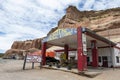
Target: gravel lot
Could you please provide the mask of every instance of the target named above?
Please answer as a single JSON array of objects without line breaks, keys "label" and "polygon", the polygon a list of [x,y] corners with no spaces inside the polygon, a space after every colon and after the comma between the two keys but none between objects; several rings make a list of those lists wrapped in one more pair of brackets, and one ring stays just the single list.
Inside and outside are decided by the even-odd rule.
[{"label": "gravel lot", "polygon": [[[26,66],[26,70],[22,70],[23,62],[23,60],[6,60],[0,59],[0,80],[120,80],[120,69],[114,69],[116,70],[110,69],[104,70],[101,72],[103,73],[94,78],[90,78],[83,76],[67,72],[60,71],[56,70],[52,70],[41,68],[43,69],[39,69],[39,67],[35,67],[35,69],[31,69],[31,65],[29,62]],[[35,66],[37,66],[40,64],[35,64]]]}]

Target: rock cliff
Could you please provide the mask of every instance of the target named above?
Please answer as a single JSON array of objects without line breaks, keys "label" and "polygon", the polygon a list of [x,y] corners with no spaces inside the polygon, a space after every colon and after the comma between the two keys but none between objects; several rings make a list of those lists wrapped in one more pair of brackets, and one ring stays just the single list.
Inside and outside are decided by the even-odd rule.
[{"label": "rock cliff", "polygon": [[34,39],[34,40],[20,41],[14,41],[14,42],[11,47],[11,49],[19,49],[26,50],[31,48],[35,48],[40,49],[41,47],[41,39]]},{"label": "rock cliff", "polygon": [[120,8],[116,8],[104,10],[98,11],[79,11],[76,7],[72,6],[70,6],[66,9],[66,13],[58,23],[58,27],[55,28],[51,30],[48,34],[54,31],[58,28],[70,28],[68,27],[76,28],[80,26],[89,28],[90,29],[94,31],[98,34],[107,38],[115,42],[120,42]]},{"label": "rock cliff", "polygon": [[20,60],[21,59],[23,58],[23,52],[27,51],[31,49],[41,49],[41,40],[43,39],[40,38],[38,39],[31,40],[21,41],[14,41],[11,47],[11,49],[7,50],[5,53],[4,57],[2,58],[12,58],[14,56],[18,56]]}]

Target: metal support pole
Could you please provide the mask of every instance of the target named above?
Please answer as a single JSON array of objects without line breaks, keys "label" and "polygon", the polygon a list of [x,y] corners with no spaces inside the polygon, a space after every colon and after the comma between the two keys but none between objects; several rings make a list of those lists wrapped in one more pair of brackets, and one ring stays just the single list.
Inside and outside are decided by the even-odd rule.
[{"label": "metal support pole", "polygon": [[23,70],[25,70],[26,62],[27,54],[25,54],[24,62],[23,66]]}]

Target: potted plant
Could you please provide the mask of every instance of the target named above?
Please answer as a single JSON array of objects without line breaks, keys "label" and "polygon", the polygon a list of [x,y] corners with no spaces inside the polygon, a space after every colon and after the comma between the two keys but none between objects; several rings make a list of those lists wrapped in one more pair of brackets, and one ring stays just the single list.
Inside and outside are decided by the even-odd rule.
[{"label": "potted plant", "polygon": [[70,70],[72,69],[72,65],[70,64],[68,64],[67,69]]},{"label": "potted plant", "polygon": [[56,67],[59,68],[60,68],[60,64],[57,64]]}]

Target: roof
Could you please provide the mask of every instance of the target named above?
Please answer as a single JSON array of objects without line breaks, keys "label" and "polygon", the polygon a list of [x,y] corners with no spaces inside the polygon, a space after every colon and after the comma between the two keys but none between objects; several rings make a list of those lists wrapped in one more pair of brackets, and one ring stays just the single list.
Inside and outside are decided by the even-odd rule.
[{"label": "roof", "polygon": [[[58,40],[65,37],[72,35],[76,35],[77,33],[77,28],[61,28],[59,29],[58,29],[44,38],[42,41],[42,42],[46,42],[54,40]],[[79,28],[83,30],[81,31],[89,36],[94,38],[107,44],[111,46],[115,46],[117,44],[99,35],[87,28],[82,28],[84,27],[80,28],[79,26],[78,30]]]},{"label": "roof", "polygon": [[65,48],[57,46],[53,46],[49,48],[48,47],[47,52],[52,51],[63,49]]},{"label": "roof", "polygon": [[112,46],[115,46],[117,44],[99,35],[87,28],[82,28],[82,32],[85,33],[90,36],[95,38],[108,44]]}]

